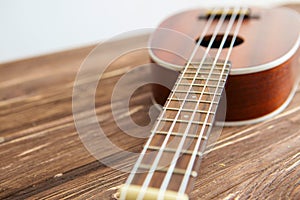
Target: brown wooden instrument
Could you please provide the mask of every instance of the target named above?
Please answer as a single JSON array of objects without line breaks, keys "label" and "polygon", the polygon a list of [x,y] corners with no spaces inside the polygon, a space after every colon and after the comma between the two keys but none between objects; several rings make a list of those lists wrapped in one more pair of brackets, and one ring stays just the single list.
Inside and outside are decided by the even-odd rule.
[{"label": "brown wooden instrument", "polygon": [[177,14],[165,20],[153,34],[150,41],[150,55],[153,61],[162,66],[160,69],[154,69],[153,74],[159,79],[163,78],[169,80],[175,85],[171,91],[161,86],[155,85],[153,91],[155,100],[164,106],[149,138],[126,183],[120,190],[120,199],[159,199],[163,200],[180,199],[188,199],[188,195],[193,188],[193,183],[198,173],[201,159],[205,153],[208,138],[216,121],[217,112],[220,108],[221,102],[226,102],[226,114],[225,125],[240,125],[256,123],[272,117],[284,109],[291,100],[295,92],[298,81],[300,31],[299,14],[288,9],[280,8],[269,9],[245,8],[225,8],[208,10],[202,9],[191,10]]}]

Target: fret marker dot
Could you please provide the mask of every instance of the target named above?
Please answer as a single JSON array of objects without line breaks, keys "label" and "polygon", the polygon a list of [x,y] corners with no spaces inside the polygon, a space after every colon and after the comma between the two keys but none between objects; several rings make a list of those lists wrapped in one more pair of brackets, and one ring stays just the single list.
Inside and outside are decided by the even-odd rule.
[{"label": "fret marker dot", "polygon": [[192,177],[196,178],[198,175],[199,174],[195,171],[192,171],[191,174]]},{"label": "fret marker dot", "polygon": [[188,115],[184,115],[184,118],[188,118],[190,116]]},{"label": "fret marker dot", "polygon": [[191,97],[195,99],[197,97],[194,95]]}]

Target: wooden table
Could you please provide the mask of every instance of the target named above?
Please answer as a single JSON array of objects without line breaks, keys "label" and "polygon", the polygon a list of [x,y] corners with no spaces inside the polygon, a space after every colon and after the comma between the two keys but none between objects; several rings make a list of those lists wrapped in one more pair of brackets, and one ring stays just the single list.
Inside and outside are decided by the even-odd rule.
[{"label": "wooden table", "polygon": [[[74,123],[72,112],[72,90],[76,74],[82,62],[95,46],[92,46],[73,50],[0,65],[0,199],[111,199],[115,192],[115,188],[124,182],[128,174],[106,166],[93,157],[85,148],[78,135]],[[300,93],[299,89],[290,106],[282,113],[271,120],[254,125],[230,128],[224,128],[222,134],[212,152],[206,156],[202,163],[202,168],[191,199],[300,199]],[[135,66],[149,62],[147,51],[143,50],[126,55],[112,64],[110,69],[106,71],[97,90],[95,104],[99,122],[111,140],[122,149],[134,152],[140,152],[145,139],[138,139],[124,134],[115,123],[112,117],[110,99],[114,86],[120,77]],[[132,98],[130,106],[130,113],[124,111],[122,103],[118,106],[120,116],[131,116],[137,124],[144,125],[149,123],[148,111],[152,104],[150,87],[146,86],[138,89]],[[107,57],[125,45],[129,47],[133,44],[146,45],[149,35],[141,35],[107,44],[105,52],[96,53],[90,58],[99,67],[104,67],[99,60],[105,61]],[[149,70],[140,71],[140,78],[149,75]],[[125,167],[128,160],[124,160]]]}]

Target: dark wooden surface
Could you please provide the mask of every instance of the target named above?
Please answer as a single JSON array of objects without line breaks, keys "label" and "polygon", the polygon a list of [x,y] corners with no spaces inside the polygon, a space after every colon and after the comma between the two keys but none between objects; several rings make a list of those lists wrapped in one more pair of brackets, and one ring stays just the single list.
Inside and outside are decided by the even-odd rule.
[{"label": "dark wooden surface", "polygon": [[[76,73],[84,59],[94,47],[93,46],[0,65],[0,199],[110,199],[115,192],[115,188],[124,182],[128,174],[106,167],[89,154],[81,142],[75,128],[72,113],[72,89]],[[256,125],[230,128],[225,128],[214,149],[202,162],[202,168],[192,195],[192,199],[300,199],[300,93],[299,89],[290,106],[282,113],[273,119]],[[112,118],[109,99],[114,85],[120,77],[130,69],[137,65],[149,62],[147,51],[139,51],[128,55],[113,63],[112,67],[106,72],[96,95],[96,108],[100,124],[110,134],[110,139],[123,149],[139,153],[145,140],[128,137],[117,127]],[[149,124],[148,110],[151,105],[151,90],[149,86],[138,89],[132,100],[130,113],[138,124]],[[104,61],[108,55],[112,54],[119,48],[125,45],[139,44],[144,47],[149,35],[144,35],[136,37],[117,41],[107,45],[107,50],[96,56],[95,61],[99,59]],[[119,105],[121,115],[127,116],[122,109],[123,105]],[[139,73],[141,77],[148,75],[146,70]],[[102,67],[101,63],[96,64]]]}]

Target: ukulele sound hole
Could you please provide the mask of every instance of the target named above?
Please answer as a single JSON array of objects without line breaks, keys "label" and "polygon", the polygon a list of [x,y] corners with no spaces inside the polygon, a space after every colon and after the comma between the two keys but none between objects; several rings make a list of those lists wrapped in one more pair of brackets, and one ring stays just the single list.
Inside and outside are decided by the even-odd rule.
[{"label": "ukulele sound hole", "polygon": [[[218,34],[212,44],[211,48],[220,48],[224,35],[222,34],[219,35]],[[200,44],[200,45],[204,47],[208,47],[212,38],[212,35],[208,35],[204,37]],[[233,35],[228,35],[225,42],[223,46],[223,48],[229,48],[231,44],[233,37]],[[237,36],[236,40],[235,40],[233,45],[234,47],[239,45],[243,43],[244,40],[238,36]],[[199,37],[196,41],[197,44],[199,40]]]}]

